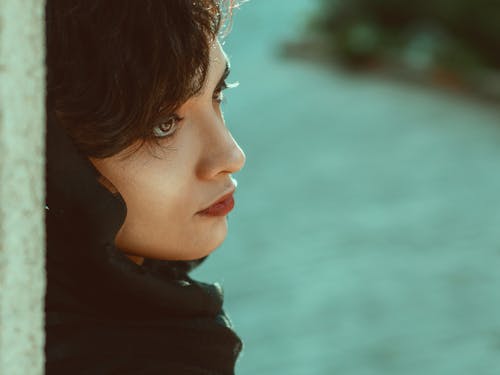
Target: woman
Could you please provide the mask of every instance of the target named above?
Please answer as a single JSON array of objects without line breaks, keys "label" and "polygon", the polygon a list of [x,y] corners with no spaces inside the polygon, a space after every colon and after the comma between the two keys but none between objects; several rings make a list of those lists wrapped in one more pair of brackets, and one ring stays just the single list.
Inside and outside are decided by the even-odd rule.
[{"label": "woman", "polygon": [[229,14],[234,4],[208,0],[48,0],[46,8],[47,60],[47,108],[46,223],[47,227],[46,374],[233,374],[241,343],[222,307],[221,286],[197,282],[187,274],[224,241],[227,231],[227,215],[234,205],[233,194],[237,184],[232,175],[244,166],[245,155],[226,128],[220,107],[229,72],[229,63],[218,40],[224,14]]}]

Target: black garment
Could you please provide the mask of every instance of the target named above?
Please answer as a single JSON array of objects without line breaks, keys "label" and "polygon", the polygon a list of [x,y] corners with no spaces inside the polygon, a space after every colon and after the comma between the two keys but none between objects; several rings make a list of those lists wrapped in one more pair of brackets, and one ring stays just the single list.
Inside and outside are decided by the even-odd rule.
[{"label": "black garment", "polygon": [[120,196],[111,193],[96,181],[97,172],[91,163],[77,151],[63,129],[51,118],[47,123],[46,213],[47,253],[47,292],[45,300],[46,356],[46,374],[93,374],[163,374],[188,375],[233,374],[235,361],[241,349],[241,341],[231,328],[231,324],[222,308],[222,291],[218,285],[206,284],[191,279],[187,273],[205,259],[189,262],[146,259],[140,267],[114,246],[114,238],[125,217],[126,207]]}]

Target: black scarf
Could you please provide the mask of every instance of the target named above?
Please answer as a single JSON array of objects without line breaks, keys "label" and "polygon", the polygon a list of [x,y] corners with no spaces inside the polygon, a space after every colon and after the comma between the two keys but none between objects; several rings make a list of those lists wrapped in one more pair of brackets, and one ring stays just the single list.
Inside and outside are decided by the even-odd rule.
[{"label": "black scarf", "polygon": [[205,259],[189,262],[145,259],[143,265],[137,265],[114,246],[114,238],[125,218],[126,206],[120,196],[112,194],[97,182],[97,172],[91,163],[78,152],[65,132],[52,117],[47,121],[46,172],[47,293],[45,298],[46,360],[46,374],[93,374],[173,374],[178,375],[233,374],[235,361],[241,350],[241,341],[231,329],[231,324],[222,308],[223,296],[219,286],[195,281],[188,276],[189,271]]}]

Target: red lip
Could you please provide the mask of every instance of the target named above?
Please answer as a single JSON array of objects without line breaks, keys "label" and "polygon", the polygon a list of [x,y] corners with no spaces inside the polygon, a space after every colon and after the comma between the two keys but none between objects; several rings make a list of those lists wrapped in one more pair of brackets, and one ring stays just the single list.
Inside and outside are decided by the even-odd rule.
[{"label": "red lip", "polygon": [[215,202],[204,210],[197,212],[202,215],[213,216],[224,216],[232,210],[234,206],[234,200],[233,195],[235,188],[230,193],[226,194],[221,197]]}]

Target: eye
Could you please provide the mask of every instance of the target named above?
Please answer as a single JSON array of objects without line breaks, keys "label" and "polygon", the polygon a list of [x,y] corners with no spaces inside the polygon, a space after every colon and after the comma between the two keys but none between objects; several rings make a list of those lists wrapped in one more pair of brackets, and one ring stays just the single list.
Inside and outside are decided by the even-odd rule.
[{"label": "eye", "polygon": [[222,88],[221,88],[214,92],[214,94],[213,98],[217,103],[221,104],[224,100],[224,95],[223,91],[225,88],[226,87]]},{"label": "eye", "polygon": [[232,83],[227,83],[224,79],[218,86],[215,90],[213,96],[213,100],[217,102],[219,104],[223,103],[225,101],[225,97],[223,92],[224,90],[234,88],[238,86],[239,84],[238,82]]},{"label": "eye", "polygon": [[179,117],[180,116],[173,114],[175,115],[170,116],[167,120],[158,125],[153,128],[153,136],[159,138],[166,138],[170,137],[174,134],[177,129],[179,121],[183,120]]}]

